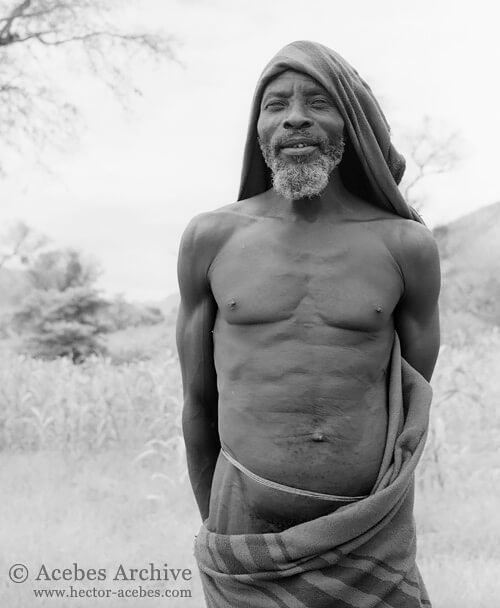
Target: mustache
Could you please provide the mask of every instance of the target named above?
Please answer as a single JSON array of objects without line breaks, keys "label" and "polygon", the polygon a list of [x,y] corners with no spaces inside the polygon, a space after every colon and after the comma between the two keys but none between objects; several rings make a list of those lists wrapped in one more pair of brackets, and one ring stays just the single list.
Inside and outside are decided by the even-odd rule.
[{"label": "mustache", "polygon": [[295,134],[297,135],[279,137],[273,144],[276,147],[286,147],[298,143],[302,143],[306,145],[318,145],[322,143],[322,139],[320,138],[304,135]]},{"label": "mustache", "polygon": [[329,156],[337,156],[341,157],[344,151],[346,140],[343,134],[331,140],[324,136],[299,135],[296,133],[292,135],[285,134],[276,136],[266,143],[259,138],[256,139],[268,166],[272,158],[276,158],[280,155],[281,149],[299,142],[308,145],[313,145],[317,146],[321,154]]},{"label": "mustache", "polygon": [[316,145],[322,153],[327,154],[333,149],[339,149],[343,150],[345,142],[343,134],[334,139],[330,140],[325,136],[316,136],[304,131],[295,131],[294,133],[277,135],[266,143],[262,142],[258,137],[258,142],[261,149],[265,148],[270,153],[277,155],[283,147],[286,147],[300,142],[306,145]]}]

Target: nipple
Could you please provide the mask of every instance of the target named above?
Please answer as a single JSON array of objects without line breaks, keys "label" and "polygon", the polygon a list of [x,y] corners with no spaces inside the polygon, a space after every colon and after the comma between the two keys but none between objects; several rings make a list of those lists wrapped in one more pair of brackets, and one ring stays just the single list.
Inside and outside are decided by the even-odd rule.
[{"label": "nipple", "polygon": [[378,313],[382,313],[383,311],[382,307],[379,305],[378,304],[375,308],[376,312]]},{"label": "nipple", "polygon": [[231,309],[235,309],[237,305],[237,303],[235,299],[233,298],[231,298],[229,302],[229,306]]}]

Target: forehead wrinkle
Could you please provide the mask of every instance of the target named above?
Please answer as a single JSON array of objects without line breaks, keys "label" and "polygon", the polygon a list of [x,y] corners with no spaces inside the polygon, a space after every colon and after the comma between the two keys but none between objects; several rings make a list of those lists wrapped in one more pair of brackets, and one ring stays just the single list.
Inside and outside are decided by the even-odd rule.
[{"label": "forehead wrinkle", "polygon": [[287,70],[275,76],[266,86],[262,94],[262,102],[270,96],[285,98],[290,98],[293,94],[293,90],[289,88],[284,89],[285,85],[283,83],[277,82],[283,75],[292,74],[298,75],[307,79],[306,86],[308,87],[305,92],[309,96],[321,94],[328,98],[333,104],[333,99],[325,88],[317,81],[306,73],[293,70]]}]

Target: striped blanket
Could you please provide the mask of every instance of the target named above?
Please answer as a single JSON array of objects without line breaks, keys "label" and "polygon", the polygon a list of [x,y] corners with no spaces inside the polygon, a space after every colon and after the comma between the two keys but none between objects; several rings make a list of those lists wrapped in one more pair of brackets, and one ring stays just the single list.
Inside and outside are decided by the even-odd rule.
[{"label": "striped blanket", "polygon": [[204,523],[196,539],[195,550],[208,608],[420,608],[431,606],[415,561],[416,539],[413,512],[414,471],[425,443],[432,389],[425,379],[401,358],[399,342],[396,334],[391,360],[388,410],[389,414],[388,431],[384,455],[377,481],[370,496],[348,504],[324,516],[289,528],[279,533],[228,535],[209,531]]}]

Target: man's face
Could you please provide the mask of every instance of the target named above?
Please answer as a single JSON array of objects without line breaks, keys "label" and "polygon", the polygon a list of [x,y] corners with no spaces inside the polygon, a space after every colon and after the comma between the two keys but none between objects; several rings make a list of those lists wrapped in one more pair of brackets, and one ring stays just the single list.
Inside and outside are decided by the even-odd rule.
[{"label": "man's face", "polygon": [[296,200],[318,196],[327,186],[331,172],[340,163],[344,147],[343,133],[344,129],[344,122],[332,99],[320,84],[307,75],[290,70],[281,74],[268,84],[263,94],[257,128],[260,146],[265,160],[273,175],[273,186],[278,193],[290,200]]}]

